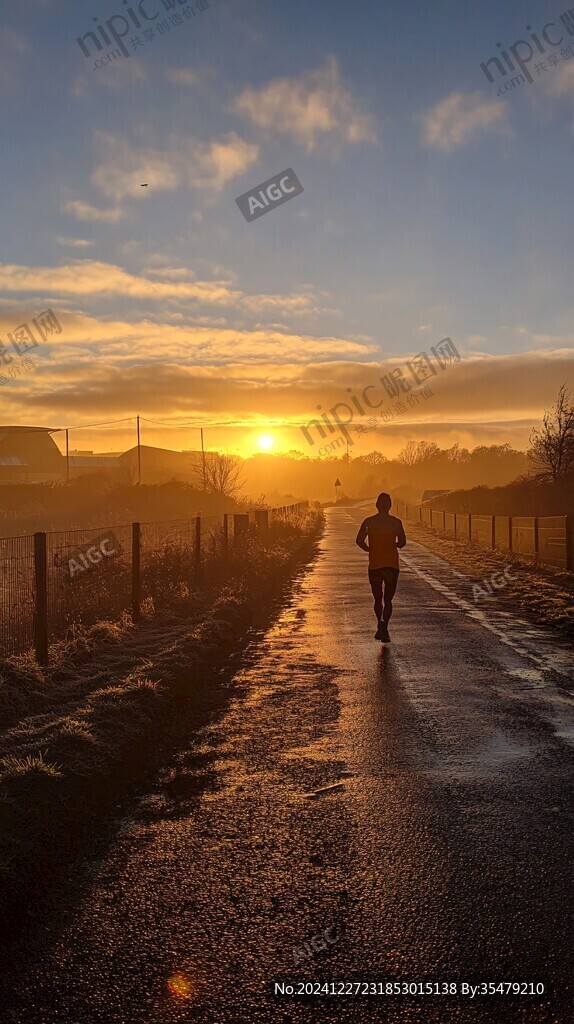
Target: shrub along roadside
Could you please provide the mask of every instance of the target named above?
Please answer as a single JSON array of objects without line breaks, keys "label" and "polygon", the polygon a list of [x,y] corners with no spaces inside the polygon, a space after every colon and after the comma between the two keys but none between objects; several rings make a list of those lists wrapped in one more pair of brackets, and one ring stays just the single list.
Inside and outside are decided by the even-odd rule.
[{"label": "shrub along roadside", "polygon": [[[129,624],[95,626],[62,653],[53,666],[41,671],[34,667],[34,691],[29,702],[22,696],[22,716],[9,700],[5,709],[13,724],[0,738],[0,891],[4,912],[26,909],[32,890],[37,896],[71,858],[90,849],[90,843],[101,830],[102,821],[131,783],[160,761],[161,752],[180,742],[227,700],[234,656],[245,648],[254,630],[265,628],[293,576],[312,559],[323,522],[317,513],[309,513],[298,525],[278,524],[264,547],[255,542],[229,562],[227,576],[212,590],[192,622],[174,615],[168,621],[154,618],[135,627]],[[0,666],[0,680],[7,679],[12,696],[18,693],[18,665],[13,661]],[[30,666],[21,661],[21,687],[30,682]]]}]

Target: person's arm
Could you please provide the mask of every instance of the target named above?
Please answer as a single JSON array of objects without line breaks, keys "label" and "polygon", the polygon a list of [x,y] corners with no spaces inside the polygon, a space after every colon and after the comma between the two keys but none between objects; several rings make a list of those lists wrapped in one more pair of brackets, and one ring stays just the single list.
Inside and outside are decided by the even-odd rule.
[{"label": "person's arm", "polygon": [[367,528],[366,521],[364,521],[361,526],[358,532],[356,539],[356,543],[360,548],[368,553],[369,551],[369,546],[365,543],[368,533]]},{"label": "person's arm", "polygon": [[397,536],[397,548],[401,549],[405,546],[407,542],[405,532],[401,521],[398,519]]}]

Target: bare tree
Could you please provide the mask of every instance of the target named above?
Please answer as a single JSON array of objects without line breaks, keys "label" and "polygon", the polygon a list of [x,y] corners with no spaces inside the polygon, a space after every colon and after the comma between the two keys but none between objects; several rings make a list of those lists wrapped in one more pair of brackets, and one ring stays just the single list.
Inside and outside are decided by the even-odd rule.
[{"label": "bare tree", "polygon": [[533,430],[530,437],[529,459],[538,471],[538,479],[551,480],[555,485],[574,472],[574,404],[565,384],[560,387],[555,404],[550,411],[545,412],[541,427]]},{"label": "bare tree", "polygon": [[416,442],[411,439],[399,454],[396,461],[406,466],[415,466],[434,458],[441,453],[437,444],[433,442],[423,441]]},{"label": "bare tree", "polygon": [[451,448],[445,450],[444,455],[450,462],[457,463],[469,462],[470,456],[468,449],[462,448],[457,441]]},{"label": "bare tree", "polygon": [[382,453],[376,450],[374,450],[362,457],[362,461],[370,465],[376,466],[381,465],[389,461]]},{"label": "bare tree", "polygon": [[241,475],[242,471],[242,460],[237,456],[222,454],[212,453],[206,462],[205,471],[206,492],[234,498],[242,485]]}]

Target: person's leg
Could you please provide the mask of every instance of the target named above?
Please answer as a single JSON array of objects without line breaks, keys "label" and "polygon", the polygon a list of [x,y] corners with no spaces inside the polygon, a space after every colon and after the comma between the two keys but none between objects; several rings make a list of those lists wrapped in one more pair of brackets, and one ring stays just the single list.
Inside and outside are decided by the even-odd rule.
[{"label": "person's leg", "polygon": [[374,599],[374,610],[378,621],[381,621],[383,606],[383,582],[380,570],[369,570],[369,579]]},{"label": "person's leg", "polygon": [[386,569],[384,579],[384,603],[381,618],[387,627],[393,611],[392,601],[397,587],[399,572],[394,569]]}]

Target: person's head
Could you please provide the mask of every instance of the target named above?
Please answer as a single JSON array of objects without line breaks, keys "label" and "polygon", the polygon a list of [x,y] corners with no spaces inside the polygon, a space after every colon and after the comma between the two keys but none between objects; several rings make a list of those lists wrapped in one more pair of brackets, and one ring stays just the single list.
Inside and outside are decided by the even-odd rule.
[{"label": "person's head", "polygon": [[381,492],[376,501],[376,506],[379,512],[388,513],[392,504],[391,498],[389,494],[385,492]]}]

